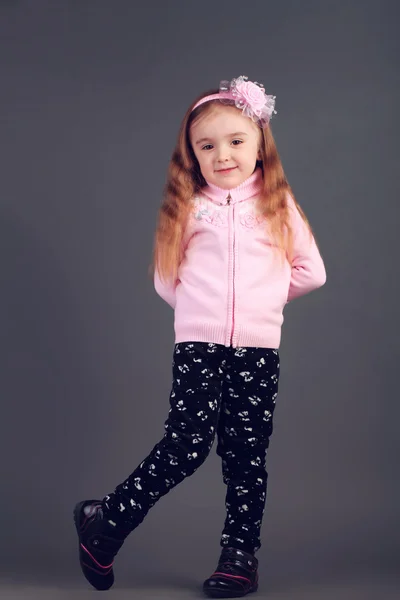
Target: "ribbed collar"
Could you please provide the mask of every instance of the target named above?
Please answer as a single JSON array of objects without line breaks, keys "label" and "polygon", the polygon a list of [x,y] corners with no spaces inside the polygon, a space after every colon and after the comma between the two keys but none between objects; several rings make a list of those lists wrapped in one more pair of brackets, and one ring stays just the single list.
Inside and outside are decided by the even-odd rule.
[{"label": "ribbed collar", "polygon": [[229,195],[231,196],[230,205],[251,198],[259,193],[262,187],[262,172],[260,168],[257,168],[251,176],[241,184],[235,188],[231,189],[223,189],[211,183],[207,182],[207,186],[203,187],[201,191],[215,202],[221,205],[228,204],[227,199]]}]

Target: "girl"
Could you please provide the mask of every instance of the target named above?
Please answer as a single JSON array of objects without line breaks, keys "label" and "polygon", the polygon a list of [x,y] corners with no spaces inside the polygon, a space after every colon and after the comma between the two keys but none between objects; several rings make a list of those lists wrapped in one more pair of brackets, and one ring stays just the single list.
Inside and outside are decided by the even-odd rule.
[{"label": "girl", "polygon": [[239,597],[257,589],[258,581],[256,551],[261,547],[260,532],[266,499],[267,475],[265,464],[278,388],[279,370],[279,348],[284,307],[286,303],[323,285],[326,279],[325,268],[306,217],[296,201],[284,174],[269,124],[276,98],[266,94],[262,85],[238,76],[230,82],[222,81],[219,90],[201,96],[185,114],[169,169],[169,175],[156,233],[154,282],[157,292],[175,311],[175,344],[173,356],[173,379],[169,411],[163,438],[126,480],[102,500],[84,500],[75,507],[74,516],[79,539],[80,564],[86,578],[97,589],[109,589],[114,581],[113,560],[128,534],[140,524],[153,505],[186,477],[192,475],[205,460],[217,435],[217,453],[222,459],[223,480],[226,485],[226,518],[221,539],[222,550],[216,571],[204,582],[203,591],[211,597]]}]

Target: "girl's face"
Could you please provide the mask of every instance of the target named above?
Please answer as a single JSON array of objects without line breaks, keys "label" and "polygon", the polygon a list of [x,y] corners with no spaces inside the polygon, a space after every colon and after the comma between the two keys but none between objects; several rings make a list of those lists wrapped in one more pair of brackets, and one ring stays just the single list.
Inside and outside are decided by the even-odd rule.
[{"label": "girl's face", "polygon": [[244,116],[233,106],[221,106],[214,109],[209,113],[195,121],[192,125],[190,131],[190,139],[194,153],[199,163],[202,175],[206,181],[226,190],[235,188],[251,176],[256,166],[256,161],[260,158],[259,149],[261,134],[259,127],[249,118]]}]

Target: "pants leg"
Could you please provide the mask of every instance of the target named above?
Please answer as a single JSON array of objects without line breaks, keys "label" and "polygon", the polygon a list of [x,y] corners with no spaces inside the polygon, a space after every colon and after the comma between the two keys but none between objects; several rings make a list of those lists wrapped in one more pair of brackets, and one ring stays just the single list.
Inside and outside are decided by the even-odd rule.
[{"label": "pants leg", "polygon": [[266,452],[273,429],[272,419],[278,390],[279,370],[279,354],[277,350],[261,348],[231,348],[231,358],[227,363],[226,377],[223,388],[220,416],[217,433],[218,437],[217,453],[222,459],[223,481],[227,485],[226,502],[227,515],[220,545],[224,547],[230,546],[252,553],[261,548],[260,533],[265,506],[267,486]]},{"label": "pants leg", "polygon": [[224,358],[223,347],[213,344],[194,342],[175,344],[173,360],[173,383],[170,398],[170,407],[169,414],[164,426],[165,430],[164,437],[128,478],[103,500],[105,515],[111,522],[117,525],[123,523],[125,529],[133,530],[145,517],[150,508],[163,496],[188,476],[192,475],[203,462],[209,453],[214,441],[220,408]]}]

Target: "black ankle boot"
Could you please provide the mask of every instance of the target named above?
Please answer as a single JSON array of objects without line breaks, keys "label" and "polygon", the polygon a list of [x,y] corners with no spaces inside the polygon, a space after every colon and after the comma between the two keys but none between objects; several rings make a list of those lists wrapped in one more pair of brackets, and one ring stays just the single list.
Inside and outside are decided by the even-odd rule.
[{"label": "black ankle boot", "polygon": [[82,572],[90,584],[98,590],[107,590],[114,584],[113,561],[128,534],[113,526],[104,518],[102,504],[100,500],[89,500],[78,503],[74,510],[74,519],[79,539],[79,555]]},{"label": "black ankle boot", "polygon": [[232,548],[225,548],[222,551],[217,568],[211,577],[204,582],[203,586],[203,590],[206,595],[216,598],[241,597],[251,592],[255,592],[258,587],[258,572],[257,574],[258,561],[254,556],[238,549]]}]

